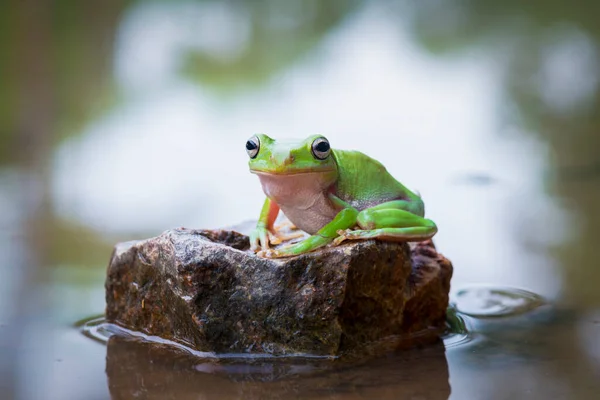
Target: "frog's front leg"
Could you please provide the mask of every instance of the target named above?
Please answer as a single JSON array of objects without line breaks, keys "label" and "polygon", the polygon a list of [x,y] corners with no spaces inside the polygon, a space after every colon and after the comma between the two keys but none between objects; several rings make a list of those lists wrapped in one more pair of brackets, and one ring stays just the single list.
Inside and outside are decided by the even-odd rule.
[{"label": "frog's front leg", "polygon": [[355,240],[378,239],[390,241],[422,241],[432,238],[437,232],[437,225],[431,220],[406,210],[407,206],[410,202],[399,200],[380,204],[375,207],[363,210],[359,214],[357,218],[357,222],[361,230],[342,230],[338,231],[339,236],[334,242],[335,246],[346,240]]},{"label": "frog's front leg", "polygon": [[250,233],[250,240],[251,250],[256,252],[261,248],[268,249],[270,241],[273,242],[274,235],[272,231],[274,223],[280,210],[279,206],[268,198],[266,198],[262,208],[256,228]]},{"label": "frog's front leg", "polygon": [[300,255],[311,251],[326,245],[334,240],[338,235],[338,231],[347,229],[356,225],[357,217],[359,213],[356,209],[349,207],[341,210],[332,221],[327,224],[315,234],[296,244],[285,247],[275,250],[264,250],[258,254],[270,258],[276,258]]}]

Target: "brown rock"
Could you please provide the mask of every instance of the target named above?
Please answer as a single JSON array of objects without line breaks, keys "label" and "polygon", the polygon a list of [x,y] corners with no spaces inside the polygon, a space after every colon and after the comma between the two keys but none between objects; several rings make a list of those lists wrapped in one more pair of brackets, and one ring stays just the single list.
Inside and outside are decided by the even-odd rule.
[{"label": "brown rock", "polygon": [[248,237],[233,231],[175,229],[144,241],[122,243],[116,246],[110,263],[106,282],[107,320],[127,328],[174,341],[198,350],[222,353],[251,353],[337,355],[349,351],[360,351],[379,343],[407,345],[436,339],[445,328],[445,319],[452,268],[451,263],[437,252],[431,241],[413,245],[376,241],[356,241],[291,258],[274,260],[258,257],[248,250]]}]

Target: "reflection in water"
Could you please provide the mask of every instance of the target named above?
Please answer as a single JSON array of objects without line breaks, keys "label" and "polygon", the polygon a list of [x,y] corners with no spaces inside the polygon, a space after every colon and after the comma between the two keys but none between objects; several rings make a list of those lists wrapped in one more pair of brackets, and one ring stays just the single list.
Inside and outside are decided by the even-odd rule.
[{"label": "reflection in water", "polygon": [[357,365],[347,365],[337,362],[324,363],[307,360],[258,361],[254,363],[213,362],[176,352],[167,348],[113,336],[108,343],[106,367],[110,392],[113,400],[134,398],[157,399],[172,398],[176,392],[178,399],[217,398],[221,399],[238,398],[250,399],[261,398],[291,398],[299,395],[303,398],[349,398],[358,397],[386,399],[410,398],[447,399],[450,394],[448,368],[443,345],[420,350],[408,351],[373,360]]}]

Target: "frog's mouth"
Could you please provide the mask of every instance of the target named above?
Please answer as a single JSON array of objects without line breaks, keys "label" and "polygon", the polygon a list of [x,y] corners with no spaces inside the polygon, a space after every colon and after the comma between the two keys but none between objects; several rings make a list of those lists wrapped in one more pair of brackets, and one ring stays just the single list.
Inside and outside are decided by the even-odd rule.
[{"label": "frog's mouth", "polygon": [[315,174],[324,174],[337,172],[335,168],[330,168],[316,169],[312,169],[288,169],[284,171],[270,170],[250,169],[250,172],[257,175],[276,176],[280,176],[301,175],[306,174],[304,175]]}]

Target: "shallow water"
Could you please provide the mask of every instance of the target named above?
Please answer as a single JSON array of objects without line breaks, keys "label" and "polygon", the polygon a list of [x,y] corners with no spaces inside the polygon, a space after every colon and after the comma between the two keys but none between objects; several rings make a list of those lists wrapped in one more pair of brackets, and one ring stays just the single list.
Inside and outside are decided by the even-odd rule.
[{"label": "shallow water", "polygon": [[[600,4],[596,1],[384,1],[228,2],[194,0],[31,3],[9,0],[0,16],[0,190],[0,388],[3,399],[208,398],[309,398],[596,399],[600,390],[600,266],[598,262],[600,185]],[[115,336],[105,345],[84,335],[74,322],[104,313],[104,273],[113,244],[119,241],[150,237],[172,227],[208,228],[233,225],[256,218],[263,198],[258,181],[248,173],[244,142],[257,131],[279,138],[302,137],[317,132],[327,135],[334,148],[358,149],[378,159],[402,182],[423,195],[429,216],[440,226],[435,245],[453,262],[452,301],[470,334],[449,334],[440,345],[376,358],[358,365],[307,360],[292,363],[257,360],[251,363],[202,361],[192,354]]]},{"label": "shallow water", "polygon": [[[453,393],[449,377],[450,363],[462,357],[461,366],[452,369],[477,374],[477,369],[485,366],[487,379],[510,379],[509,393],[468,392],[469,398],[505,398],[509,396],[543,398],[572,398],[574,392],[559,386],[544,384],[538,377],[528,374],[528,364],[534,363],[547,369],[559,369],[571,357],[546,357],[553,339],[532,340],[526,336],[532,333],[542,336],[546,331],[561,335],[565,324],[575,321],[572,311],[560,310],[529,292],[507,288],[498,289],[475,287],[462,292],[476,292],[480,308],[469,302],[469,311],[474,317],[465,316],[452,306],[448,311],[447,330],[438,344],[396,352],[390,351],[365,357],[315,358],[308,355],[287,356],[224,354],[201,353],[155,337],[150,337],[106,323],[101,316],[76,323],[83,334],[107,346],[106,372],[111,397],[121,399],[133,398],[141,395],[145,398],[160,398],[171,395],[183,398],[202,396],[224,398],[290,398],[419,398],[446,399]],[[592,398],[598,387],[598,381],[589,380],[575,395]],[[503,324],[486,323],[487,317]]]},{"label": "shallow water", "polygon": [[[309,355],[273,356],[269,354],[218,354],[198,352],[176,343],[134,332],[106,322],[102,316],[82,320],[75,324],[84,335],[107,346],[107,370],[108,384],[112,398],[125,399],[138,397],[141,393],[145,398],[160,398],[174,394],[179,398],[195,398],[199,396],[234,398],[292,397],[319,398],[324,395],[345,398],[361,397],[390,398],[421,396],[428,398],[448,398],[450,391],[448,365],[446,354],[458,346],[478,346],[468,342],[487,340],[486,336],[468,328],[464,317],[453,307],[448,309],[447,330],[438,344],[400,351],[382,351],[366,356],[316,357]],[[505,316],[515,317],[523,312],[523,307],[512,307],[516,298],[528,299],[532,293],[504,289],[503,293],[510,294],[511,301],[504,305]],[[481,309],[478,315],[483,317],[487,310]],[[487,316],[498,316],[493,312]],[[498,303],[498,297],[492,299]]]},{"label": "shallow water", "polygon": [[[169,348],[175,352],[185,352],[199,359],[213,359],[217,361],[236,359],[241,362],[257,359],[344,359],[361,360],[365,358],[362,354],[354,355],[347,354],[339,356],[323,356],[311,354],[287,354],[282,357],[267,353],[250,353],[220,354],[209,352],[201,352],[176,342],[164,339],[157,336],[150,336],[143,333],[131,330],[117,324],[107,322],[103,315],[99,315],[81,320],[75,323],[75,327],[79,329],[83,335],[100,343],[106,344],[110,343],[111,338],[116,337],[131,341],[143,342],[149,345],[157,344]],[[467,327],[464,317],[455,307],[448,307],[446,328],[440,339],[446,348],[464,343],[470,340],[472,334]],[[393,338],[389,338],[390,345],[397,346],[403,344]],[[513,316],[518,314],[519,310],[515,309]],[[378,353],[387,354],[388,351],[378,351]],[[416,332],[416,336],[425,332]]]}]

